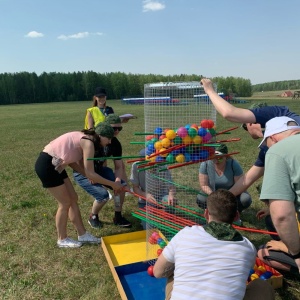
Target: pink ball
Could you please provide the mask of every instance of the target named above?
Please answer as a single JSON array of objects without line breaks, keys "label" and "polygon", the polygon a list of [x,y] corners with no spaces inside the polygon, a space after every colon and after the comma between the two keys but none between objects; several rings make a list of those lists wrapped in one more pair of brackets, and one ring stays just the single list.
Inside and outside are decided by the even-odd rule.
[{"label": "pink ball", "polygon": [[177,135],[182,138],[188,135],[188,130],[184,127],[179,127],[177,131]]},{"label": "pink ball", "polygon": [[204,142],[204,143],[209,141],[212,137],[212,136],[210,132],[207,132],[205,136],[202,137],[202,142]]}]

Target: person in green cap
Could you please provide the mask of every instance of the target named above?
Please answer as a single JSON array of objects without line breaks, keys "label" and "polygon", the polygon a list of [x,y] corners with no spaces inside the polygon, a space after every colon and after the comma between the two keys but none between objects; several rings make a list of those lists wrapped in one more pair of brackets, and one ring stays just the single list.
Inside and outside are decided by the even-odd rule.
[{"label": "person in green cap", "polygon": [[[115,181],[126,185],[127,179],[124,163],[122,159],[122,146],[117,137],[122,128],[121,120],[119,116],[115,114],[111,114],[106,117],[104,124],[109,124],[114,133],[114,137],[112,138],[111,143],[105,149],[105,151],[96,152],[94,157],[103,158],[94,161],[96,172],[103,177],[112,181]],[[107,202],[111,197],[111,196],[107,189],[111,186],[91,183],[89,179],[78,172],[74,172],[73,174],[75,182],[94,198],[94,201],[88,221],[92,228],[98,229],[102,228],[103,224],[99,218],[99,213]],[[122,215],[122,209],[126,192],[122,191],[121,192],[114,192],[115,214],[113,221],[114,224],[120,227],[131,227],[131,223]],[[114,172],[111,168],[107,167],[105,157],[111,157],[109,156],[116,157],[113,161],[114,165]]]},{"label": "person in green cap", "polygon": [[[58,207],[56,215],[56,226],[58,238],[57,241],[57,246],[61,248],[78,248],[84,243],[90,243],[99,244],[101,239],[94,236],[87,232],[83,224],[78,204],[78,197],[65,169],[68,166],[80,173],[86,176],[95,183],[104,184],[111,187],[114,191],[120,191],[123,187],[121,183],[106,179],[95,172],[93,161],[87,159],[93,157],[97,151],[103,151],[110,144],[115,132],[110,125],[105,123],[100,123],[95,129],[71,132],[62,135],[50,142],[43,150],[40,154],[35,164],[35,170],[43,185],[58,202]],[[78,241],[67,236],[67,226],[68,216],[76,229],[78,234]]]},{"label": "person in green cap", "polygon": [[[248,109],[240,108],[234,106],[219,96],[214,89],[212,81],[204,77],[200,82],[203,86],[206,93],[209,97],[213,105],[223,118],[229,121],[237,123],[243,123],[242,127],[250,134],[253,139],[263,139],[263,131],[268,121],[276,117],[286,116],[291,118],[300,124],[300,115],[290,111],[288,107],[284,106],[268,106],[263,103],[253,105],[253,106]],[[234,184],[230,190],[235,196],[239,195],[244,192],[257,180],[264,175],[265,157],[268,148],[265,144],[258,147],[260,149],[257,159],[251,168],[241,176],[239,180]]]},{"label": "person in green cap", "polygon": [[[242,168],[238,162],[230,157],[224,156],[224,155],[228,154],[228,147],[224,144],[220,144],[220,146],[215,148],[215,159],[206,161],[200,164],[199,175],[199,181],[201,190],[204,194],[197,194],[197,203],[200,208],[206,209],[206,204],[207,196],[211,194],[214,190],[223,189],[229,190],[239,179],[243,174]],[[240,213],[251,205],[252,201],[250,194],[248,192],[244,192],[236,196],[238,205],[238,210]]]}]

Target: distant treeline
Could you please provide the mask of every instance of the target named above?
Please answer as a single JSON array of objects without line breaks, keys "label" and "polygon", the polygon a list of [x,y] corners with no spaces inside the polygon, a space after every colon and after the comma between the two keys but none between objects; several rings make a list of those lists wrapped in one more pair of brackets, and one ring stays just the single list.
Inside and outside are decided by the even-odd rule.
[{"label": "distant treeline", "polygon": [[[169,76],[150,74],[146,75],[140,74],[126,74],[121,72],[107,73],[98,73],[91,71],[86,72],[60,73],[55,72],[45,73],[39,74],[26,72],[12,73],[4,73],[0,74],[0,104],[18,104],[35,103],[52,102],[81,101],[91,99],[97,86],[106,87],[108,99],[120,99],[124,97],[143,97],[144,89],[144,84],[148,83],[167,82],[198,81],[204,76],[195,74],[191,75],[182,74]],[[223,92],[227,95],[234,93],[239,96],[247,97],[252,95],[251,84],[250,80],[241,78],[229,77],[217,77],[212,80],[218,84],[218,92]]]},{"label": "distant treeline", "polygon": [[252,88],[253,92],[269,91],[273,91],[292,90],[300,90],[300,80],[288,80],[286,81],[281,81],[265,83],[253,85]]}]

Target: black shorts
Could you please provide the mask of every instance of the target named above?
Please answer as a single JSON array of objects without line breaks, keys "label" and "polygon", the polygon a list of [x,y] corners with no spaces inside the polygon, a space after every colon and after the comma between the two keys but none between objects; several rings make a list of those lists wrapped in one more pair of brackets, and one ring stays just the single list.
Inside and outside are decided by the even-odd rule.
[{"label": "black shorts", "polygon": [[55,168],[52,163],[52,158],[54,158],[47,153],[43,152],[41,152],[35,164],[35,170],[37,174],[41,181],[44,188],[50,188],[62,185],[64,184],[64,179],[68,178],[68,176],[65,170],[61,173],[55,170]]}]

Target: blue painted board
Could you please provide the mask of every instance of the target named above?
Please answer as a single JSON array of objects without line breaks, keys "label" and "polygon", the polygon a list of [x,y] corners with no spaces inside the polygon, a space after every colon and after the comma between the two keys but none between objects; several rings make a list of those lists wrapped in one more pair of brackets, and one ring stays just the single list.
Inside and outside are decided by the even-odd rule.
[{"label": "blue painted board", "polygon": [[149,264],[144,262],[139,262],[121,266],[114,267],[118,275],[128,300],[153,300],[151,299],[160,300],[165,300],[165,294],[166,278],[158,279],[149,275],[147,271]]}]

